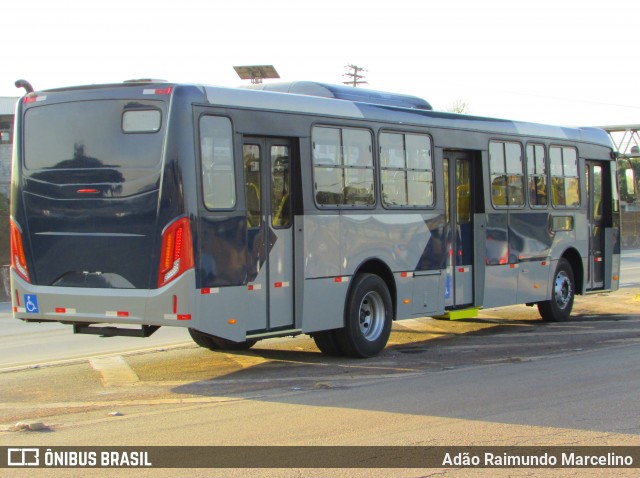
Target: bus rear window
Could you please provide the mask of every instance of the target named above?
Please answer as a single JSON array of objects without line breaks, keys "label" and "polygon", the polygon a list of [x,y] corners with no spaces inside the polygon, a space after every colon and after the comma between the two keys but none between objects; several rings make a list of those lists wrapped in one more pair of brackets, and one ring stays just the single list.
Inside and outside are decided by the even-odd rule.
[{"label": "bus rear window", "polygon": [[134,110],[124,111],[122,119],[122,128],[125,133],[154,133],[159,131],[161,124],[161,111],[153,109],[155,110]]},{"label": "bus rear window", "polygon": [[28,170],[53,169],[135,168],[147,168],[156,166],[161,160],[164,103],[157,101],[109,100],[97,100],[63,103],[39,106],[30,108],[25,112],[24,129],[24,164]]}]

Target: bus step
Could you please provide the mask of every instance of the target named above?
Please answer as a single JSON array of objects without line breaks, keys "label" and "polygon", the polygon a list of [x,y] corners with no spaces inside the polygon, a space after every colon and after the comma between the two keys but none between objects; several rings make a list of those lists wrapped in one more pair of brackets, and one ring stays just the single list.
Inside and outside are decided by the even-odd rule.
[{"label": "bus step", "polygon": [[445,314],[437,316],[433,316],[433,318],[443,320],[457,320],[464,319],[473,318],[478,316],[479,308],[474,307],[474,308],[461,309],[457,310],[448,310]]},{"label": "bus step", "polygon": [[588,290],[584,292],[584,295],[588,295],[607,294],[613,291],[610,289],[594,289],[592,290]]},{"label": "bus step", "polygon": [[111,326],[94,327],[89,324],[77,324],[73,324],[73,331],[77,334],[88,334],[104,336],[108,337],[117,336],[142,337],[149,337],[161,327],[159,326],[152,326],[142,325],[140,329],[128,328],[123,328]]}]

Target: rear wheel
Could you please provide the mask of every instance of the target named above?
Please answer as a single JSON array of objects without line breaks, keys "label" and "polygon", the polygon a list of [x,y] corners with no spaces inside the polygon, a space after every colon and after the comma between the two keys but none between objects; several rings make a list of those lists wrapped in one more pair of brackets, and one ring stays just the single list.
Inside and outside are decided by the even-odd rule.
[{"label": "rear wheel", "polygon": [[538,303],[538,310],[543,320],[552,322],[569,320],[575,296],[575,284],[573,271],[569,262],[564,258],[559,260],[555,271],[552,292],[551,300]]},{"label": "rear wheel", "polygon": [[257,343],[257,340],[247,340],[243,342],[235,342],[214,336],[189,328],[189,333],[196,344],[202,347],[212,350],[247,350]]},{"label": "rear wheel", "polygon": [[393,311],[391,297],[385,282],[379,276],[371,274],[360,274],[355,277],[347,302],[345,313],[345,327],[334,332],[340,350],[347,355],[360,358],[372,357],[380,353],[386,345],[391,331]]},{"label": "rear wheel", "polygon": [[340,348],[338,341],[335,334],[335,330],[329,330],[328,331],[316,332],[312,336],[319,350],[324,354],[330,356],[340,356],[345,355]]}]

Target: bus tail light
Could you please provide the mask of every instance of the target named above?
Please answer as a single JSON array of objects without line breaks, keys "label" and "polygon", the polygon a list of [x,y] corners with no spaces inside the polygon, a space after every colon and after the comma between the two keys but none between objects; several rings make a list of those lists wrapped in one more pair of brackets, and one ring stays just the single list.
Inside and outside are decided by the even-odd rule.
[{"label": "bus tail light", "polygon": [[21,231],[18,225],[11,218],[10,223],[10,231],[11,235],[10,239],[11,245],[11,265],[21,278],[30,283],[30,278],[26,261],[26,257],[23,244]]},{"label": "bus tail light", "polygon": [[194,263],[190,225],[188,218],[183,217],[170,224],[165,230],[162,235],[162,241],[159,268],[158,287],[162,287],[178,277],[186,271],[194,267]]}]

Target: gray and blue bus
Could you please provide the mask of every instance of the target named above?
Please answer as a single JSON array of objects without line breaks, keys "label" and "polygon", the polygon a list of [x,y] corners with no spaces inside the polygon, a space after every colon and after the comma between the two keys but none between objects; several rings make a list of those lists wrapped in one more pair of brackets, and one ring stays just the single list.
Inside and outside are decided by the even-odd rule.
[{"label": "gray and blue bus", "polygon": [[615,155],[608,134],[595,128],[569,128],[438,112],[420,98],[310,82],[261,85],[257,88],[227,88],[142,80],[29,92],[17,104],[11,192],[11,289],[14,317],[27,321],[55,321],[72,325],[75,333],[147,336],[162,326],[186,327],[197,344],[212,349],[244,349],[265,338],[309,333],[322,353],[358,357],[376,356],[386,346],[393,320],[464,313],[473,309],[519,304],[536,305],[544,321],[569,320],[575,295],[618,288],[620,263],[619,205]]}]

